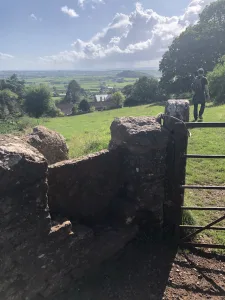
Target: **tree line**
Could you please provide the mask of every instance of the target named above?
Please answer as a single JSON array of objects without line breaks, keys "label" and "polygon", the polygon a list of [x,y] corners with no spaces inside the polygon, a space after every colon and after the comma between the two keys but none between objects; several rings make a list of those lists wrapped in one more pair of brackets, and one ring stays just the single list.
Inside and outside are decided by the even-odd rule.
[{"label": "tree line", "polygon": [[57,109],[51,97],[51,92],[48,86],[42,84],[35,86],[26,87],[24,80],[20,80],[16,74],[13,74],[10,78],[0,80],[0,119],[5,119],[21,117],[25,114],[27,114],[32,117],[38,118],[45,115],[54,117],[61,115],[61,110]]},{"label": "tree line", "polygon": [[191,84],[198,68],[203,68],[208,76],[211,96],[216,103],[225,103],[225,37],[225,0],[219,0],[212,3],[205,8],[199,16],[199,21],[194,25],[189,27],[179,36],[175,38],[168,50],[163,56],[159,66],[162,76],[159,85],[166,95],[179,95],[183,93],[189,93],[191,90]]}]

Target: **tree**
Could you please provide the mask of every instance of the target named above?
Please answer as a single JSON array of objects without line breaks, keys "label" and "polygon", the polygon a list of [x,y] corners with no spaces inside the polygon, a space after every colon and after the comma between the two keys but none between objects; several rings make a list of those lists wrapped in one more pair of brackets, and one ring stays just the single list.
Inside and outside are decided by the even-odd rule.
[{"label": "tree", "polygon": [[72,115],[77,115],[79,112],[79,108],[78,104],[75,104],[72,109]]},{"label": "tree", "polygon": [[54,97],[58,97],[59,95],[59,94],[56,87],[54,85],[53,87],[53,95]]},{"label": "tree", "polygon": [[24,96],[25,88],[25,81],[23,80],[19,80],[17,75],[15,74],[12,75],[12,76],[5,80],[1,80],[0,83],[0,90],[7,89],[11,90],[13,92],[19,96],[17,97],[21,100]]},{"label": "tree", "polygon": [[122,93],[127,97],[128,97],[132,94],[133,86],[134,85],[130,84],[123,87],[125,88],[122,89]]},{"label": "tree", "polygon": [[214,98],[214,102],[217,104],[225,103],[225,56],[223,56],[221,60],[215,67],[212,72],[211,71],[208,75],[210,90],[211,97]]},{"label": "tree", "polygon": [[3,89],[5,90],[0,90],[0,119],[13,118],[14,118],[21,115],[21,111],[20,106],[18,100],[18,95],[7,89]]},{"label": "tree", "polygon": [[67,90],[65,98],[65,101],[72,103],[76,103],[80,101],[80,97],[82,92],[80,85],[75,81],[77,80],[71,80],[69,84]]},{"label": "tree", "polygon": [[141,104],[154,102],[154,99],[156,96],[158,88],[158,80],[154,78],[150,78],[146,76],[142,76],[134,85],[133,90],[131,96],[131,98],[136,99],[137,103]]},{"label": "tree", "polygon": [[90,108],[90,105],[88,101],[84,99],[80,102],[79,106],[79,110],[81,110],[83,112],[89,112]]},{"label": "tree", "polygon": [[122,107],[125,99],[124,95],[120,92],[116,92],[110,97],[112,97],[112,101],[114,102],[117,107]]},{"label": "tree", "polygon": [[26,94],[25,97],[25,104],[24,102],[25,108],[27,113],[37,118],[41,117],[44,113],[47,113],[50,109],[51,111],[51,93],[48,87],[44,85],[40,84],[39,86],[33,86],[28,89]]},{"label": "tree", "polygon": [[177,38],[173,42],[169,49],[164,55],[160,63],[159,68],[162,74],[160,85],[167,93],[172,93],[177,94],[189,91],[194,74],[198,68],[202,67],[207,71],[211,71],[218,62],[218,60],[225,52],[225,0],[221,0],[214,2],[207,6],[200,15],[199,21],[195,26],[190,26]]}]

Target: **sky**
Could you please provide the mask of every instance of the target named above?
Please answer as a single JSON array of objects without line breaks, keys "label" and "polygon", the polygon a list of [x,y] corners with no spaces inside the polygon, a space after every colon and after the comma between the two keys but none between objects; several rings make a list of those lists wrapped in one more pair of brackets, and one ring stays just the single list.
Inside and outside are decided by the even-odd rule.
[{"label": "sky", "polygon": [[157,68],[160,60],[174,38],[180,34],[186,27],[196,22],[202,9],[214,0],[143,0],[139,2],[131,0],[0,0],[0,70],[65,70],[130,68],[147,67]]}]

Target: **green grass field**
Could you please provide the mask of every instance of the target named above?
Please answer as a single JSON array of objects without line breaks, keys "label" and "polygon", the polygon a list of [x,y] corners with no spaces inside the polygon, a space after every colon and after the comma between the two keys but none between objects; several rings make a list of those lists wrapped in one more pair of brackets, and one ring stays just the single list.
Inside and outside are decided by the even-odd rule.
[{"label": "green grass field", "polygon": [[[51,129],[58,131],[65,137],[70,148],[70,158],[76,157],[97,151],[106,148],[110,139],[110,125],[115,117],[130,116],[154,116],[164,111],[164,106],[155,106],[145,105],[143,106],[100,112],[78,116],[50,119],[42,121],[42,124]],[[196,184],[225,185],[225,160],[198,159],[188,160],[187,167],[186,180],[187,184]],[[225,129],[194,129],[190,131],[192,135],[189,139],[188,153],[197,154],[225,154]],[[196,190],[194,191],[186,191],[185,196],[185,205],[212,206],[225,206],[225,191],[218,191]],[[218,107],[210,107],[206,108],[204,121],[208,122],[212,121],[225,122],[225,106]],[[208,212],[194,212],[193,215],[198,225],[204,225],[223,214],[220,212]],[[209,243],[213,240],[217,242],[225,243],[225,232],[219,231],[208,231],[199,236]]]},{"label": "green grass field", "polygon": [[54,78],[50,77],[46,77],[38,78],[34,77],[27,80],[27,85],[36,84],[45,84],[49,85],[50,88],[56,87],[59,91],[64,93],[66,92],[66,88],[69,82],[74,79],[80,84],[81,88],[85,89],[87,91],[94,93],[98,93],[100,88],[100,86],[104,81],[104,85],[107,87],[109,86],[117,88],[123,88],[125,85],[132,84],[137,80],[134,78],[124,78],[124,82],[121,82],[123,83],[113,81],[113,77],[111,76],[90,76],[92,75],[85,76],[81,76],[75,75],[77,76],[57,77]]}]

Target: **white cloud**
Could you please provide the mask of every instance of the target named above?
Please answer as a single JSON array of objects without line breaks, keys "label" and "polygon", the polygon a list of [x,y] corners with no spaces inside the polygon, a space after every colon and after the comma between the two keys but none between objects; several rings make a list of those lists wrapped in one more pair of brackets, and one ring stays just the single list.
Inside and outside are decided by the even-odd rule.
[{"label": "white cloud", "polygon": [[63,6],[65,7],[61,7],[61,11],[66,14],[70,16],[71,17],[79,17],[79,16],[75,11],[74,9],[68,8],[68,6]]},{"label": "white cloud", "polygon": [[12,59],[14,58],[15,57],[9,54],[7,54],[0,52],[0,60],[11,59]]},{"label": "white cloud", "polygon": [[34,21],[37,21],[42,22],[42,18],[38,18],[35,14],[32,13],[29,17]]},{"label": "white cloud", "polygon": [[92,8],[95,9],[95,5],[94,7],[93,4],[103,4],[105,3],[104,0],[78,0],[78,5],[83,8],[86,6],[84,5],[91,4],[92,4]]},{"label": "white cloud", "polygon": [[[73,49],[64,51],[54,55],[41,58],[45,63],[59,63],[63,64],[63,62],[73,64],[74,67],[80,67],[103,66],[107,67],[122,66],[120,67],[139,65],[145,62],[146,66],[159,61],[163,54],[168,48],[174,38],[180,34],[188,25],[193,24],[198,20],[198,15],[206,5],[213,1],[209,0],[192,0],[182,15],[178,16],[168,17],[160,15],[151,9],[144,9],[140,3],[136,3],[135,10],[129,15],[117,13],[110,24],[95,35],[88,41],[83,41],[79,39],[72,43]],[[84,4],[85,0],[79,0]]]},{"label": "white cloud", "polygon": [[39,19],[32,13],[30,16],[30,18],[36,21]]}]

